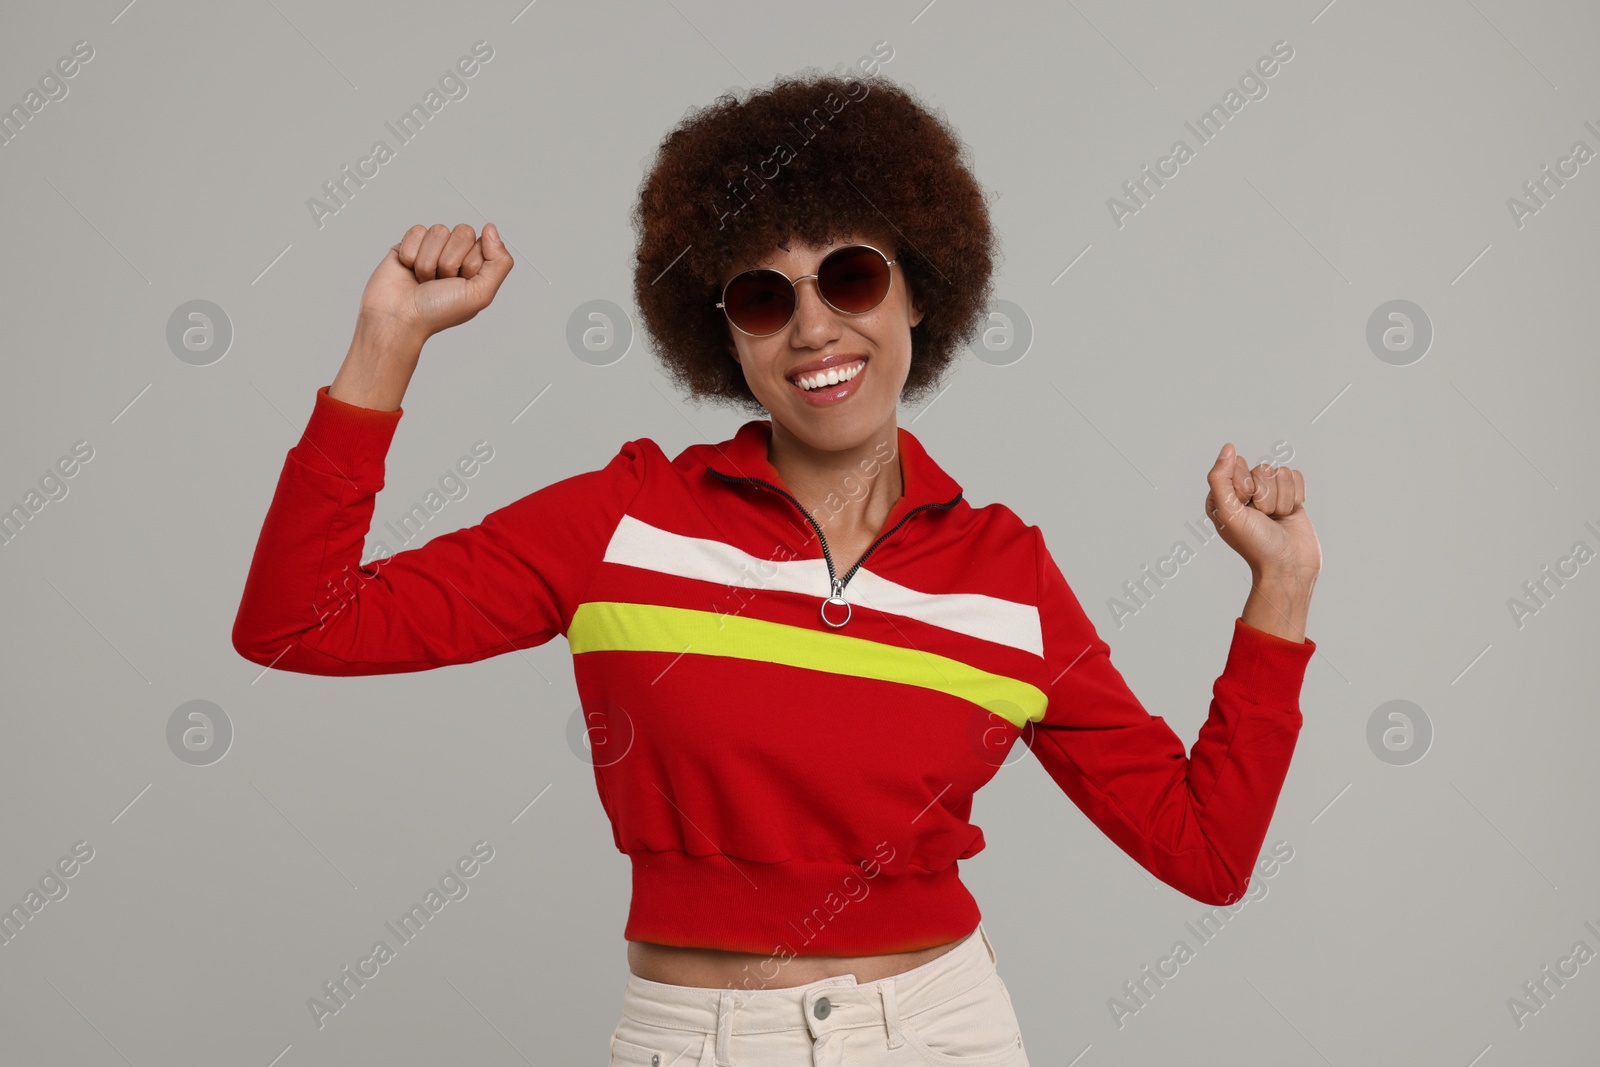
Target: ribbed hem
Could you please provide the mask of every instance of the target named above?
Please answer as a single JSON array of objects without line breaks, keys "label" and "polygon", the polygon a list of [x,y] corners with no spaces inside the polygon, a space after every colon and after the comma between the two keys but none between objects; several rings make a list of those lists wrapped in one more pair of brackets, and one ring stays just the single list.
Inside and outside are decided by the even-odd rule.
[{"label": "ribbed hem", "polygon": [[1242,617],[1236,617],[1234,632],[1223,673],[1237,682],[1255,704],[1282,703],[1297,705],[1307,665],[1316,648],[1315,641],[1294,642],[1243,623]]},{"label": "ribbed hem", "polygon": [[971,933],[981,918],[977,903],[961,881],[955,864],[937,873],[890,874],[875,865],[797,861],[762,863],[716,855],[701,857],[679,852],[629,852],[632,863],[632,898],[624,936],[629,940],[780,956],[871,955],[911,951],[955,941]]},{"label": "ribbed hem", "polygon": [[317,390],[313,411],[295,449],[295,456],[304,465],[314,470],[359,480],[364,476],[381,475],[385,458],[404,408],[393,411],[383,411],[355,405],[330,397],[327,385]]}]

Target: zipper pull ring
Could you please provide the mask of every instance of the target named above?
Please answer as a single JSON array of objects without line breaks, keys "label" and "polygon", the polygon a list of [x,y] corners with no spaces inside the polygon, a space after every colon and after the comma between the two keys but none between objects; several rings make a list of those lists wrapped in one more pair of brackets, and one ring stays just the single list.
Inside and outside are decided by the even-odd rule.
[{"label": "zipper pull ring", "polygon": [[[848,621],[851,615],[851,606],[845,599],[843,595],[844,582],[837,578],[832,578],[832,594],[821,604],[821,617],[826,624],[835,628],[843,627]],[[843,620],[835,622],[829,618],[827,610],[828,606],[836,602],[843,605],[846,610]]]}]

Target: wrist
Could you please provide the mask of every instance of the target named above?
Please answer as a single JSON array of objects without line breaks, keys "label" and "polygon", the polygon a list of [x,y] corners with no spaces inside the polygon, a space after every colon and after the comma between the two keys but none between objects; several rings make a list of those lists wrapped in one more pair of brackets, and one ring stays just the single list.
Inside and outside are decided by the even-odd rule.
[{"label": "wrist", "polygon": [[399,327],[391,321],[363,316],[359,317],[347,355],[329,388],[329,396],[356,406],[386,411],[399,409],[411,377],[418,363],[424,338],[416,333]]},{"label": "wrist", "polygon": [[1309,586],[1297,583],[1289,586],[1274,584],[1271,579],[1253,582],[1240,616],[1245,624],[1257,630],[1294,642],[1303,642],[1309,613],[1310,591]]},{"label": "wrist", "polygon": [[362,310],[358,315],[351,345],[352,351],[359,347],[377,357],[387,360],[417,357],[429,335],[419,328],[389,315]]},{"label": "wrist", "polygon": [[1318,578],[1319,571],[1315,569],[1303,569],[1285,566],[1269,566],[1259,568],[1251,567],[1252,584],[1259,588],[1276,590],[1287,594],[1309,596]]}]

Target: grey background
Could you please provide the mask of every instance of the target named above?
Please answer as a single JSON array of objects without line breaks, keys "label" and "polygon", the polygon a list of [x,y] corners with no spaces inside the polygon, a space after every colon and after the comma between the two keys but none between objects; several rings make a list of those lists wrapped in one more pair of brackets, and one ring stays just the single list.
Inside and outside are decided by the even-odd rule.
[{"label": "grey background", "polygon": [[[9,106],[81,38],[96,55],[0,154],[6,228],[0,502],[9,508],[79,439],[95,454],[0,556],[6,660],[0,783],[0,902],[9,908],[79,839],[95,854],[0,955],[0,1059],[9,1064],[600,1063],[620,1010],[629,871],[566,730],[577,700],[565,641],[463,667],[390,677],[322,678],[262,671],[233,652],[228,635],[258,529],[284,458],[348,346],[361,286],[411,223],[498,223],[519,262],[491,309],[430,342],[407,397],[374,521],[399,515],[480,438],[496,456],[427,530],[456,529],[556,478],[603,465],[626,439],[650,435],[669,453],[732,435],[742,415],[688,404],[668,387],[641,337],[621,360],[595,367],[566,346],[568,315],[591,299],[631,308],[632,207],[644,158],[689,106],[799,68],[848,66],[886,40],[895,53],[882,72],[941,108],[971,146],[1006,252],[995,293],[1026,310],[1035,338],[1020,361],[964,359],[941,396],[900,419],[969,491],[1035,521],[1139,697],[1192,744],[1248,589],[1247,566],[1217,539],[1120,629],[1104,603],[1201,520],[1207,469],[1229,439],[1252,463],[1288,441],[1326,557],[1307,632],[1319,644],[1301,694],[1306,726],[1267,841],[1292,845],[1293,859],[1121,1029],[1106,1004],[1208,909],[1142,874],[1026,758],[1003,771],[975,802],[989,848],[961,868],[986,917],[1034,1064],[1578,1064],[1597,1058],[1600,963],[1590,963],[1519,1029],[1506,1002],[1600,923],[1595,801],[1598,563],[1589,563],[1519,629],[1506,602],[1580,541],[1600,549],[1593,308],[1600,162],[1591,162],[1520,229],[1505,202],[1600,122],[1593,5],[1499,0],[1269,4],[704,3],[133,4],[11,7],[0,35],[0,103]],[[458,900],[319,1031],[305,1004],[480,838],[496,851]],[[305,204],[480,39],[495,57],[350,204],[318,229]],[[1105,204],[1280,39],[1295,57],[1121,229]],[[1423,307],[1436,334],[1425,359],[1393,367],[1366,345],[1368,315],[1394,298]],[[196,698],[219,704],[235,732],[224,759],[195,767],[167,747],[172,710]],[[223,308],[235,335],[223,359],[193,367],[167,347],[168,316],[198,298]],[[1434,730],[1426,758],[1396,767],[1367,746],[1368,717],[1391,699],[1414,701]]]}]

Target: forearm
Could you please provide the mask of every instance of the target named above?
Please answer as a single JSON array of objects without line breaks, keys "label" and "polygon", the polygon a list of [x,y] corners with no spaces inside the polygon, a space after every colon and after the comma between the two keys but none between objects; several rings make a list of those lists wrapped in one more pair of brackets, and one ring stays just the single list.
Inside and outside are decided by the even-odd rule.
[{"label": "forearm", "polygon": [[300,442],[288,453],[258,538],[233,629],[234,648],[248,659],[283,670],[322,674],[353,673],[339,657],[352,658],[345,646],[354,643],[358,622],[345,611],[375,575],[359,566],[377,492],[382,488],[384,456],[400,415],[339,407],[320,389]]},{"label": "forearm", "polygon": [[1252,587],[1240,616],[1245,624],[1269,634],[1296,642],[1304,642],[1310,599],[1317,577],[1315,573],[1307,575],[1263,572],[1252,574]]},{"label": "forearm", "polygon": [[346,357],[329,388],[328,396],[356,406],[391,412],[399,409],[409,382],[418,362],[423,340],[365,316],[360,316]]}]

